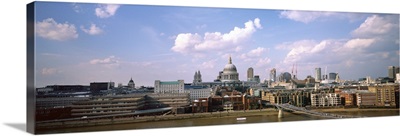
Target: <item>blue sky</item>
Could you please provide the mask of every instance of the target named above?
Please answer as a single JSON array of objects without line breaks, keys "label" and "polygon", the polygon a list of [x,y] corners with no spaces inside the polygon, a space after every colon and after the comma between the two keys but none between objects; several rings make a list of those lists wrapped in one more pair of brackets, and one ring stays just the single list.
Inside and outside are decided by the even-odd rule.
[{"label": "blue sky", "polygon": [[323,72],[327,66],[327,72],[338,72],[341,78],[351,80],[367,76],[376,77],[387,76],[387,67],[391,65],[399,66],[399,16],[388,14],[331,12],[288,11],[280,10],[264,10],[229,8],[212,8],[155,6],[91,4],[75,3],[51,3],[39,2],[36,6],[36,74],[38,87],[56,84],[80,84],[87,85],[91,82],[110,81],[126,85],[131,77],[135,82],[137,86],[152,86],[155,80],[174,80],[183,79],[187,83],[192,82],[195,71],[201,70],[203,81],[213,81],[228,61],[228,57],[232,56],[233,63],[237,66],[240,80],[246,80],[246,72],[249,67],[253,67],[256,75],[260,75],[260,79],[269,79],[269,70],[276,68],[278,74],[282,72],[291,72],[293,64],[297,64],[298,78],[303,79],[308,75],[313,75],[315,67],[321,67]]}]

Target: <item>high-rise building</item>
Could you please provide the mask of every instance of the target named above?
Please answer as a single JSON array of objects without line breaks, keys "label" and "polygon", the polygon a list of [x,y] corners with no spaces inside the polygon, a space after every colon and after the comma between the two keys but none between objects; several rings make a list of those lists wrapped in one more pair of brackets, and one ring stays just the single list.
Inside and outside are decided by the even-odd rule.
[{"label": "high-rise building", "polygon": [[317,67],[319,68],[315,68],[315,79],[318,83],[319,82],[322,80],[321,73],[321,68]]},{"label": "high-rise building", "polygon": [[390,79],[394,79],[395,78],[396,70],[395,66],[389,66],[388,69],[388,76]]},{"label": "high-rise building", "polygon": [[257,81],[255,82],[260,83],[260,79],[259,75],[255,75],[253,79],[253,81]]},{"label": "high-rise building", "polygon": [[249,69],[248,67],[247,74],[247,81],[253,81],[254,79],[253,80],[254,76],[254,71],[252,67],[250,67]]},{"label": "high-rise building", "polygon": [[272,82],[276,82],[276,70],[274,67],[270,72],[270,81]]}]

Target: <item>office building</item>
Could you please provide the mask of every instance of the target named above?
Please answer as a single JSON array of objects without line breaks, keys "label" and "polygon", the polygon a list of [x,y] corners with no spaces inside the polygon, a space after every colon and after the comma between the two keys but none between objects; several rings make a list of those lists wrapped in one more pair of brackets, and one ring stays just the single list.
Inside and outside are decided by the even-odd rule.
[{"label": "office building", "polygon": [[272,82],[276,82],[277,81],[276,78],[276,70],[274,67],[271,71],[270,69],[270,81]]},{"label": "office building", "polygon": [[160,94],[169,93],[185,93],[184,90],[184,80],[170,81],[164,81],[156,80],[155,82],[154,89],[154,93],[162,93]]},{"label": "office building", "polygon": [[321,72],[321,68],[315,68],[315,78],[316,82],[321,82],[322,78]]},{"label": "office building", "polygon": [[249,69],[248,67],[247,74],[247,81],[254,81],[253,77],[254,79],[254,70],[251,66]]},{"label": "office building", "polygon": [[395,66],[389,66],[388,69],[388,77],[391,79],[395,79],[396,70]]}]

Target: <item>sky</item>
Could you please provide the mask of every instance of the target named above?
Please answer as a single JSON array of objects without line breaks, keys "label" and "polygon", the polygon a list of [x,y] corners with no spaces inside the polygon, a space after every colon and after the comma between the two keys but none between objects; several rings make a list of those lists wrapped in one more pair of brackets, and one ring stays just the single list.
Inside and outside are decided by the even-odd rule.
[{"label": "sky", "polygon": [[237,67],[240,80],[246,80],[248,67],[253,67],[255,75],[259,75],[262,80],[269,79],[269,71],[273,68],[277,69],[277,74],[284,72],[291,72],[296,65],[298,79],[304,79],[308,75],[315,76],[314,68],[321,67],[323,73],[337,72],[343,80],[356,80],[362,77],[370,76],[374,78],[388,76],[387,68],[392,65],[399,66],[399,14],[389,14],[303,11],[227,8],[214,8],[130,5],[38,2],[36,6],[35,27],[35,59],[36,87],[42,87],[48,85],[68,85],[73,84],[88,85],[92,82],[105,82],[109,81],[126,85],[131,77],[137,86],[154,86],[154,80],[170,81],[183,80],[187,83],[191,83],[195,72],[200,69],[203,81],[213,81],[228,62],[231,55],[233,64]]}]

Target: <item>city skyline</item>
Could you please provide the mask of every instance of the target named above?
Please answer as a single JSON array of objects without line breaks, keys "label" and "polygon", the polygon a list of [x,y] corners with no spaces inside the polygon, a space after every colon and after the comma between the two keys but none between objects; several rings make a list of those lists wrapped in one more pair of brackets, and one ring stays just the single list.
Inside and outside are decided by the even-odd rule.
[{"label": "city skyline", "polygon": [[203,82],[213,81],[228,62],[228,57],[232,55],[232,61],[238,69],[239,79],[243,81],[247,80],[246,70],[252,66],[255,75],[259,75],[261,80],[269,79],[269,71],[274,67],[277,71],[277,75],[283,72],[291,72],[293,63],[297,65],[298,78],[303,79],[308,75],[314,76],[314,68],[321,67],[323,72],[328,67],[327,73],[338,72],[342,79],[354,80],[361,77],[370,76],[374,78],[387,75],[387,67],[393,65],[398,67],[399,59],[399,15],[334,12],[319,12],[245,9],[156,6],[121,5],[53,3],[38,2],[37,8],[47,10],[37,10],[36,19],[36,79],[38,87],[57,84],[88,84],[92,82],[112,81],[126,85],[131,77],[138,86],[153,86],[155,80],[166,80],[173,81],[182,79],[186,82],[191,82],[196,71],[201,70]]}]

